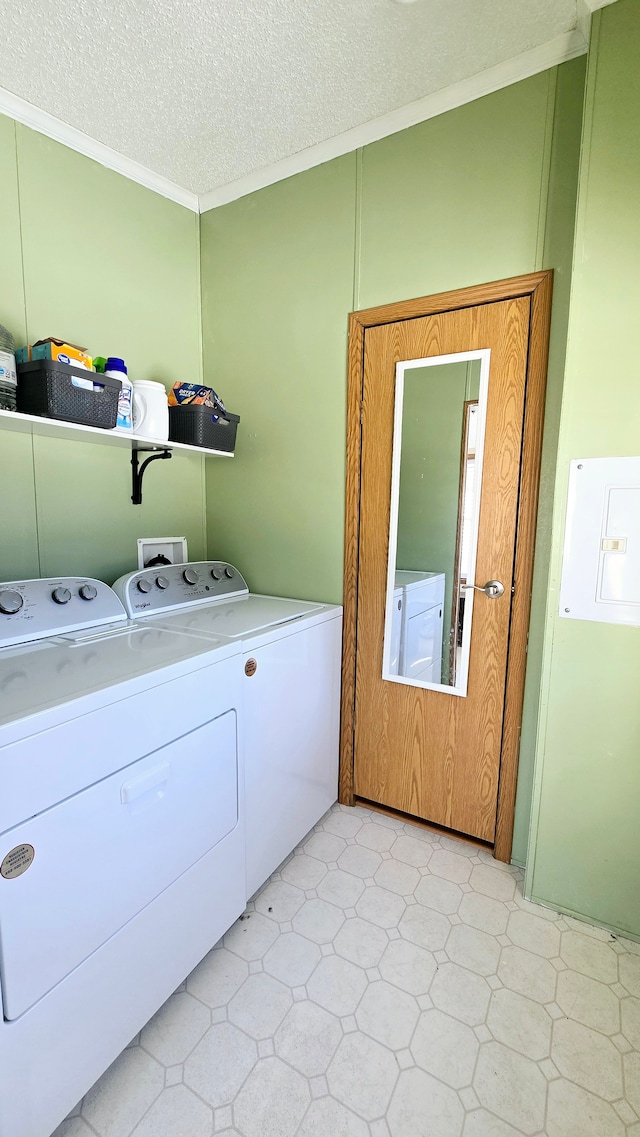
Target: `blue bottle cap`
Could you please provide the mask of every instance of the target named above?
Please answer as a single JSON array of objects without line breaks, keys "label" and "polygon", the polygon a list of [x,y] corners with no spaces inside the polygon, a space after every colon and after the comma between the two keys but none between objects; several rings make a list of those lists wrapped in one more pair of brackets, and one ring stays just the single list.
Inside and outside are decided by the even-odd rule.
[{"label": "blue bottle cap", "polygon": [[127,375],[127,368],[123,359],[116,357],[108,357],[106,364],[105,371],[120,371]]}]

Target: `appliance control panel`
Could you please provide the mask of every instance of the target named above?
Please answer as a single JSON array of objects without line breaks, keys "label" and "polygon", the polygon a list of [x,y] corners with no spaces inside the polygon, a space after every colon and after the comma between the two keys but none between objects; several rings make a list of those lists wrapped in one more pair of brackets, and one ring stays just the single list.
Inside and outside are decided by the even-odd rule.
[{"label": "appliance control panel", "polygon": [[0,583],[0,647],[5,647],[94,626],[126,621],[126,614],[121,602],[110,587],[98,580],[84,577],[56,577],[43,579]]},{"label": "appliance control panel", "polygon": [[226,562],[206,561],[148,568],[123,576],[112,585],[130,616],[152,615],[217,600],[229,599],[248,594],[248,587],[243,577],[235,567]]}]

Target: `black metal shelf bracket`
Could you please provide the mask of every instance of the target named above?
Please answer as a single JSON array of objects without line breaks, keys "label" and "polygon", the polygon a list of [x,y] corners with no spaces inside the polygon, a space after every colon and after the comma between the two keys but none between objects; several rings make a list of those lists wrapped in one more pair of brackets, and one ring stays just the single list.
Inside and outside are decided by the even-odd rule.
[{"label": "black metal shelf bracket", "polygon": [[[157,459],[169,459],[173,456],[171,449],[165,448],[134,446],[132,450],[131,464],[132,468],[132,493],[131,500],[134,505],[138,505],[142,504],[142,486],[143,476],[150,463]],[[149,453],[149,456],[140,465],[138,456],[142,453]]]}]

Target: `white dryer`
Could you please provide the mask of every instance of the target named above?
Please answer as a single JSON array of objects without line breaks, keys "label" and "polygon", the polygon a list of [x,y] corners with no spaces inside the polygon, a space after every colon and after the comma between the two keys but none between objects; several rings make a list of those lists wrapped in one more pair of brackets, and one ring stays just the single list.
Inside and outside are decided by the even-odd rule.
[{"label": "white dryer", "polygon": [[445,591],[445,573],[397,570],[395,574],[394,601],[397,591],[401,589],[401,606],[402,612],[399,674],[412,680],[440,684],[442,676],[443,627],[443,610]]},{"label": "white dryer", "polygon": [[241,646],[244,674],[242,708],[245,779],[247,898],[251,897],[337,799],[339,738],[342,610],[339,606],[252,594],[239,570],[225,562],[207,561],[132,572],[113,585],[130,615],[149,624],[205,637],[222,636]]},{"label": "white dryer", "polygon": [[94,579],[68,578],[0,584],[0,682],[0,1083],[0,1137],[47,1137],[244,909],[245,875],[238,726],[242,671],[239,644],[211,636],[208,640],[132,623],[112,590]]}]

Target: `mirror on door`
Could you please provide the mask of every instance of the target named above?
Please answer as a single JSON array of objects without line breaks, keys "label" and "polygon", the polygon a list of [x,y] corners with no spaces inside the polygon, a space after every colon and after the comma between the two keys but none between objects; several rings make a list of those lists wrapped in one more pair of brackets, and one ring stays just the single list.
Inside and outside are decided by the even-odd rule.
[{"label": "mirror on door", "polygon": [[489,377],[490,350],[477,351],[399,362],[396,367],[395,408],[385,630],[383,658],[383,679],[441,691],[466,696],[471,636],[484,435]]}]

